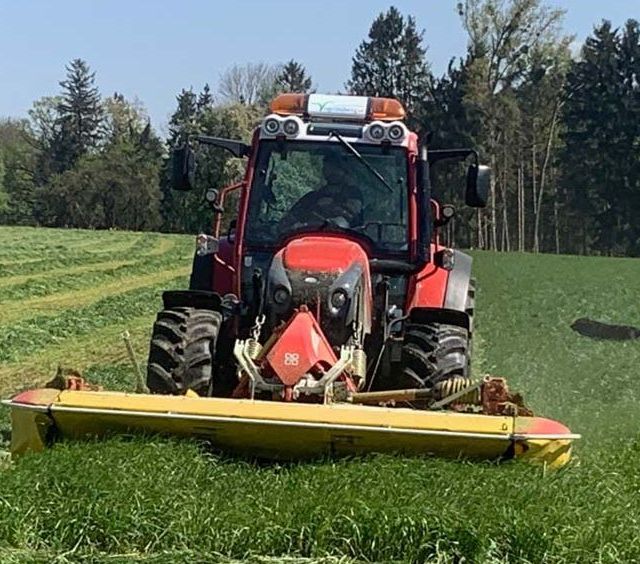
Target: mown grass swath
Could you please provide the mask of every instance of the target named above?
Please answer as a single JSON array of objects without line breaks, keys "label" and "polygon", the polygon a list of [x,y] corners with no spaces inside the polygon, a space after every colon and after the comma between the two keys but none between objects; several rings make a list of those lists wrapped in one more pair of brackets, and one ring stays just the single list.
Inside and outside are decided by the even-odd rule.
[{"label": "mown grass swath", "polygon": [[0,337],[0,361],[14,361],[22,355],[32,354],[34,346],[39,347],[104,327],[127,317],[138,316],[146,312],[152,315],[157,307],[160,295],[166,283],[169,286],[183,286],[185,282],[185,275],[164,281],[162,285],[155,285],[120,294],[105,297],[86,307],[66,310],[55,316],[38,316],[18,322],[9,330],[5,331]]},{"label": "mown grass swath", "polygon": [[[175,236],[144,233],[128,233],[126,237],[115,240],[108,238],[113,232],[85,232],[86,239],[79,248],[56,243],[58,236],[50,234],[57,230],[42,229],[41,240],[36,244],[3,242],[3,248],[15,249],[15,255],[8,251],[4,258],[0,258],[0,277],[29,274],[38,275],[47,272],[50,268],[60,269],[112,260],[123,259],[147,258],[163,254],[171,250],[174,245],[184,245],[190,238],[182,236]],[[105,239],[100,238],[101,233],[106,235]]]},{"label": "mown grass swath", "polygon": [[[0,471],[0,561],[45,561],[68,551],[68,559],[131,561],[152,557],[156,561],[187,561],[295,556],[314,560],[328,557],[370,561],[423,561],[627,562],[640,560],[640,503],[637,494],[640,488],[638,427],[640,342],[595,342],[573,333],[568,327],[575,318],[583,316],[640,326],[640,283],[635,260],[475,253],[478,282],[476,369],[508,377],[512,387],[523,391],[536,412],[563,420],[583,436],[571,465],[558,473],[520,464],[496,464],[380,456],[358,459],[277,465],[223,457],[194,442],[153,438],[119,438],[100,443],[63,443],[38,456],[27,456]],[[186,282],[184,278],[99,298],[88,304],[39,317],[27,315],[0,333],[0,371],[32,362],[34,342],[43,354],[67,346],[78,356],[77,343],[134,320],[152,323],[162,287]],[[133,376],[124,355],[115,363],[96,354],[86,361],[88,377],[112,389],[132,389]],[[138,255],[136,265],[121,271],[119,281],[145,273],[145,260],[160,272],[188,262],[186,237],[183,258],[182,242],[155,258]],[[131,234],[118,241],[124,247],[108,260],[127,259],[139,235]],[[46,296],[92,286],[69,286],[53,277]],[[95,285],[112,279],[95,274]],[[8,235],[0,228],[0,241]]]},{"label": "mown grass swath", "polygon": [[[10,302],[32,297],[38,297],[85,288],[98,286],[102,283],[118,280],[124,280],[133,276],[175,268],[176,260],[176,255],[172,253],[169,257],[162,255],[158,257],[141,257],[117,261],[103,261],[93,264],[81,265],[81,267],[62,269],[36,276],[32,275],[21,275],[26,279],[3,288],[0,298],[0,303]],[[0,288],[3,284],[3,279],[0,277]]]}]

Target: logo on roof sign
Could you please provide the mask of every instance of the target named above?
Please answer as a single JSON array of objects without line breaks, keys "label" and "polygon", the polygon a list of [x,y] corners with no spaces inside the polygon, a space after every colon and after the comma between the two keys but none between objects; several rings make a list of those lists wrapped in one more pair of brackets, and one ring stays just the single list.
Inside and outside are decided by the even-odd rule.
[{"label": "logo on roof sign", "polygon": [[307,110],[310,116],[326,117],[366,119],[367,111],[368,97],[360,96],[352,96],[311,94],[309,96]]}]

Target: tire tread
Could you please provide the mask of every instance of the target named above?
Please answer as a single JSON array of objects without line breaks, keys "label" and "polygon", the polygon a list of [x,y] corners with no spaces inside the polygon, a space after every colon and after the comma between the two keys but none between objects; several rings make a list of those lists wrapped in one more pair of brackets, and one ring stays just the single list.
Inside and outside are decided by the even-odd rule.
[{"label": "tire tread", "polygon": [[216,344],[222,320],[221,313],[213,311],[186,307],[177,307],[160,311],[154,324],[150,347],[147,374],[147,386],[152,393],[167,394],[184,394],[188,390],[192,390],[201,395],[206,395],[210,388],[213,376]]}]

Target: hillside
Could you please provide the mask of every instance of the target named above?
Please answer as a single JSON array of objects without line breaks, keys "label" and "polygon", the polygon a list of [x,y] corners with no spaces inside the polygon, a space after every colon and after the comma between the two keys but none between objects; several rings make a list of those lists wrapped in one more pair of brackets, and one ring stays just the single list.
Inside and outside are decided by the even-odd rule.
[{"label": "hillside", "polygon": [[[0,562],[50,561],[61,554],[60,561],[205,561],[248,558],[257,561],[285,557],[326,561],[486,561],[615,562],[640,560],[638,474],[640,403],[640,341],[600,342],[578,336],[568,326],[582,316],[640,326],[640,263],[636,260],[474,252],[478,283],[476,371],[507,376],[513,388],[520,390],[537,413],[558,418],[583,435],[571,466],[551,474],[531,466],[375,456],[359,459],[287,465],[260,465],[206,453],[195,443],[155,439],[121,439],[92,444],[61,444],[41,455],[27,457],[0,469]],[[162,288],[185,286],[192,252],[192,237],[152,234],[0,227],[0,391],[3,396],[50,378],[59,363],[81,370],[93,381],[121,390],[133,387],[133,379],[120,334],[129,329],[141,361],[145,359],[148,336]],[[7,412],[1,411],[4,440],[8,431]]]}]

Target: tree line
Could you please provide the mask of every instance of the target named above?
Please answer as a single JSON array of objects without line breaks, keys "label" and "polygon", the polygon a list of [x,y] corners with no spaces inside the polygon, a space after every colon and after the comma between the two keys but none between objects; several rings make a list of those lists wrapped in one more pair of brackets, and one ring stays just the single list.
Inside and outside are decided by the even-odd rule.
[{"label": "tree line", "polygon": [[[435,76],[429,63],[427,42],[412,15],[402,15],[394,6],[379,15],[354,53],[343,93],[398,97],[408,110],[408,124],[433,148],[473,146],[493,171],[488,208],[479,211],[464,209],[461,165],[444,166],[433,171],[435,196],[458,207],[458,217],[446,227],[446,239],[460,246],[499,250],[616,255],[640,255],[640,224],[634,217],[640,206],[640,24],[631,18],[619,30],[605,20],[597,25],[581,47],[562,29],[563,13],[539,0],[467,0],[456,7],[468,40],[465,54],[452,58],[444,75]],[[177,96],[166,139],[161,139],[151,126],[142,103],[117,94],[104,97],[97,91],[95,76],[86,62],[78,59],[69,63],[58,95],[35,101],[27,119],[0,119],[0,222],[12,224],[193,232],[204,228],[211,220],[202,192],[176,193],[169,188],[169,150],[193,132],[249,140],[254,127],[267,110],[268,102],[279,92],[312,92],[314,83],[303,65],[293,59],[282,65],[251,63],[233,66],[222,73],[215,92],[206,84],[201,90],[183,89]],[[199,186],[219,187],[239,179],[243,163],[214,149],[199,158]]]}]

